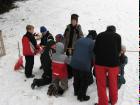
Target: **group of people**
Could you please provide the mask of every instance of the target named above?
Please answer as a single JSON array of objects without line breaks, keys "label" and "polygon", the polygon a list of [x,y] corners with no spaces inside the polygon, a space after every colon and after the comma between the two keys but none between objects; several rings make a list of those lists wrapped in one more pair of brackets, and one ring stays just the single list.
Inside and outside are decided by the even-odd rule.
[{"label": "group of people", "polygon": [[[111,105],[116,105],[118,98],[118,89],[120,89],[122,84],[125,84],[124,72],[124,68],[128,61],[126,54],[125,56],[126,47],[122,45],[121,40],[121,36],[116,33],[116,27],[112,25],[107,27],[106,31],[103,32],[97,35],[96,30],[89,30],[88,36],[84,37],[82,30],[81,25],[78,24],[78,14],[71,14],[71,23],[67,26],[63,35],[61,34],[56,35],[55,38],[53,36],[47,29],[44,25],[40,27],[40,31],[42,35],[41,37],[40,44],[37,44],[36,36],[34,33],[34,25],[27,25],[26,27],[27,33],[23,36],[22,40],[23,50],[23,54],[25,57],[26,62],[25,67],[25,76],[28,78],[34,78],[33,82],[30,87],[33,89],[40,86],[49,85],[47,94],[50,96],[59,96],[63,95],[68,88],[68,80],[73,78],[74,96],[77,96],[77,99],[81,102],[90,100],[90,96],[86,95],[89,84],[90,86],[94,81],[93,77],[96,78],[96,81],[98,93],[98,102],[93,105],[107,105],[111,102]],[[40,57],[41,65],[40,69],[43,69],[43,73],[41,78],[37,79],[32,73],[33,68],[34,64],[34,56],[40,52]],[[109,90],[109,98],[106,92],[106,88],[110,89]]]}]

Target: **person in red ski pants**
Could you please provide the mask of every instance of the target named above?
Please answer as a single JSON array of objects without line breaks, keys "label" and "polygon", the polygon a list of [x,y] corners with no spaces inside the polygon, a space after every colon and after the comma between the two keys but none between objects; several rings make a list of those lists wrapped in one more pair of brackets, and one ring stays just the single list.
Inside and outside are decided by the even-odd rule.
[{"label": "person in red ski pants", "polygon": [[[118,84],[117,79],[119,71],[119,67],[109,67],[96,65],[95,68],[97,83],[98,92],[99,104],[97,105],[108,105],[108,102],[109,100],[110,98],[112,105],[115,105],[116,101],[117,103],[118,95]],[[109,83],[109,99],[108,99],[106,92],[106,82],[107,76],[106,76],[108,73]]]},{"label": "person in red ski pants", "polygon": [[[121,50],[121,37],[120,35],[116,33],[116,27],[114,26],[108,26],[106,31],[101,33],[97,36],[94,48],[95,56],[95,74],[97,83],[98,97],[98,103],[95,103],[95,105],[108,105],[110,101],[111,105],[115,105],[117,103],[118,97],[118,82],[119,64],[120,64],[119,57]],[[108,75],[109,83],[109,99],[107,96],[107,91],[106,93],[107,85],[106,80]]]}]

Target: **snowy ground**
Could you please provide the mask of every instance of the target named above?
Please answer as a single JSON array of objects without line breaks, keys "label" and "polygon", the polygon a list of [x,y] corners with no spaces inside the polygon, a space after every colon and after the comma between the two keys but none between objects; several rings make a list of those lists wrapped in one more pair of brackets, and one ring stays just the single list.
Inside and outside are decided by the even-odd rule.
[{"label": "snowy ground", "polygon": [[[98,33],[105,30],[106,26],[112,24],[117,26],[117,31],[121,34],[123,42],[127,47],[128,50],[134,50],[138,51],[138,9],[139,1],[137,0],[78,0],[31,0],[24,2],[17,2],[16,4],[20,7],[13,10],[6,14],[0,15],[0,28],[3,32],[7,56],[0,58],[0,105],[91,105],[98,100],[97,96],[97,92],[95,83],[89,87],[87,94],[91,96],[91,100],[87,102],[81,103],[77,101],[73,94],[72,80],[69,81],[69,90],[61,97],[56,98],[54,97],[49,97],[46,95],[47,91],[47,86],[34,90],[30,89],[30,84],[32,83],[32,79],[28,79],[26,80],[23,73],[13,71],[13,67],[18,57],[17,42],[21,40],[22,36],[25,32],[25,27],[27,24],[31,24],[35,25],[37,31],[39,27],[43,25],[47,26],[51,33],[55,35],[59,33],[63,33],[66,26],[70,21],[70,15],[73,13],[79,13],[80,17],[79,21],[85,34],[87,34],[87,30],[92,29],[96,29]],[[129,52],[127,53],[129,60],[129,62],[125,69],[126,73],[125,76],[127,80],[127,84],[123,86],[119,92],[119,98],[118,105],[138,105],[138,100],[139,70],[138,56],[139,56],[138,52]],[[35,62],[34,73],[36,77],[40,77],[42,72],[38,69],[40,65],[39,56],[36,56]]]}]

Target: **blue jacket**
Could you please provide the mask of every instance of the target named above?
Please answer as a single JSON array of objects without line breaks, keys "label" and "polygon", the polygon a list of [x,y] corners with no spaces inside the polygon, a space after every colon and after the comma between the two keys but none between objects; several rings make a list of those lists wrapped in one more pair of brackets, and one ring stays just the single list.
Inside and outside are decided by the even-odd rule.
[{"label": "blue jacket", "polygon": [[91,70],[91,65],[94,59],[94,52],[93,52],[95,41],[88,37],[84,38],[81,38],[76,42],[74,51],[71,61],[70,66],[76,70],[82,70],[80,71],[90,72]]}]

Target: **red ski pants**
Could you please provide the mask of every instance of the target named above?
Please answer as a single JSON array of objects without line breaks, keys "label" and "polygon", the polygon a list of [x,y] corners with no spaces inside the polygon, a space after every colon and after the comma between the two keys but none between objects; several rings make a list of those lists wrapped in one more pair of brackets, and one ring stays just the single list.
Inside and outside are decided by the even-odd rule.
[{"label": "red ski pants", "polygon": [[107,87],[106,89],[107,84],[106,86],[107,73],[108,74],[109,84],[109,98],[111,102],[111,105],[115,105],[117,103],[118,97],[118,88],[117,79],[119,71],[119,67],[110,67],[95,65],[96,76],[97,82],[98,98],[98,105],[108,105],[108,99],[106,91]]}]

